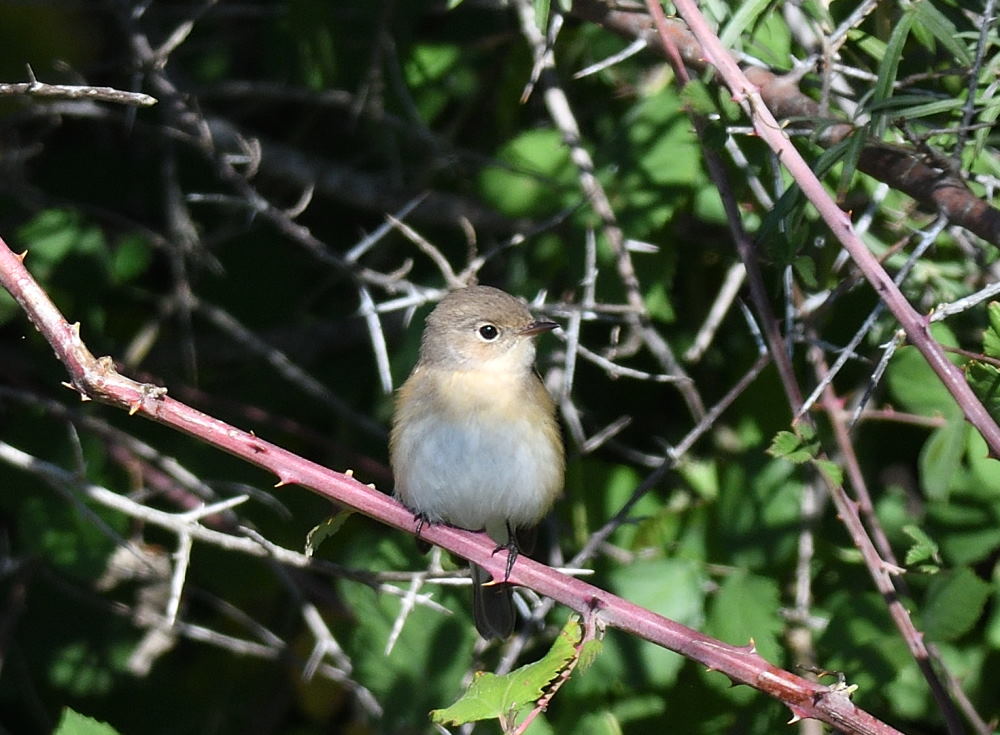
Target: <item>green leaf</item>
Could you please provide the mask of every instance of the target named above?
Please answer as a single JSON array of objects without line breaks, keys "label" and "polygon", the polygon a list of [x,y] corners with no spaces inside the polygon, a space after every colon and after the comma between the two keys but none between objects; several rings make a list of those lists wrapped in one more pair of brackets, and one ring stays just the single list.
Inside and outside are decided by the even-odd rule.
[{"label": "green leaf", "polygon": [[818,289],[818,284],[816,278],[816,270],[815,261],[811,257],[802,255],[795,258],[793,262],[793,267],[799,278],[806,287],[810,289]]},{"label": "green leaf", "polygon": [[947,99],[934,101],[899,109],[893,113],[893,117],[899,119],[911,119],[933,115],[961,108],[965,101],[958,99]]},{"label": "green leaf", "polygon": [[801,464],[814,458],[819,450],[819,443],[805,438],[788,431],[780,431],[775,435],[770,446],[766,451],[771,456],[789,461],[795,464]]},{"label": "green leaf", "polygon": [[984,331],[983,338],[983,346],[984,354],[990,357],[996,358],[1000,358],[1000,303],[994,301],[989,303],[987,310],[987,314],[989,325]]},{"label": "green leaf", "polygon": [[915,14],[921,25],[927,30],[958,59],[963,66],[968,66],[972,64],[972,59],[965,45],[959,41],[958,31],[954,24],[935,7],[933,3],[928,0],[918,0],[912,7]]},{"label": "green leaf", "polygon": [[921,616],[924,631],[929,639],[940,641],[953,641],[970,630],[982,614],[985,603],[993,591],[993,586],[982,580],[968,567],[960,567],[956,571],[935,577],[928,590],[925,605]]},{"label": "green leaf", "polygon": [[[906,346],[899,349],[894,356],[887,371],[887,382],[892,393],[896,400],[909,411],[926,416],[958,417],[961,412],[950,394],[916,348],[912,346]],[[958,346],[952,331],[942,324],[938,323],[931,327],[932,336],[944,346]],[[952,357],[953,361],[959,362],[959,358]]]},{"label": "green leaf", "polygon": [[938,546],[922,529],[915,525],[910,524],[903,527],[902,531],[914,541],[906,553],[905,564],[911,566],[927,560],[933,560],[937,565],[941,563]]},{"label": "green leaf", "polygon": [[108,724],[79,713],[65,706],[61,714],[60,720],[53,731],[53,735],[118,735],[118,731]]},{"label": "green leaf", "polygon": [[969,487],[964,488],[964,494],[972,497],[981,498],[990,503],[1000,500],[1000,461],[990,456],[989,448],[979,431],[969,431],[966,453],[966,460],[970,471],[969,478]]},{"label": "green leaf", "polygon": [[311,529],[307,534],[304,551],[305,555],[311,557],[323,542],[328,538],[336,534],[343,526],[349,517],[354,514],[352,510],[344,508],[326,519]]},{"label": "green leaf", "polygon": [[[872,103],[882,102],[892,96],[893,86],[897,78],[899,64],[905,43],[909,35],[914,19],[914,14],[910,12],[904,12],[892,31],[889,39],[877,73],[877,81],[873,92]],[[875,137],[880,137],[885,133],[886,119],[884,114],[873,118]]]},{"label": "green leaf", "polygon": [[843,471],[834,461],[825,459],[816,459],[814,463],[829,479],[834,485],[841,485],[843,482]]},{"label": "green leaf", "polygon": [[[702,563],[680,558],[641,559],[626,566],[617,568],[611,573],[609,588],[629,601],[696,629],[703,627],[706,578]],[[602,654],[594,663],[587,676],[574,683],[574,691],[595,692],[605,690],[607,681],[615,681],[637,689],[668,687],[675,684],[684,664],[684,659],[653,644],[624,634],[611,632],[604,640]]]},{"label": "green leaf", "polygon": [[774,663],[780,663],[782,656],[779,640],[784,625],[780,614],[781,604],[779,586],[771,579],[740,571],[725,577],[717,592],[711,597],[706,625],[706,633],[733,645],[741,646],[753,643],[763,657]]},{"label": "green leaf", "polygon": [[111,257],[109,265],[111,282],[117,285],[124,284],[146,271],[151,261],[151,252],[149,246],[143,239],[133,236],[125,236],[118,241]]},{"label": "green leaf", "polygon": [[734,42],[740,37],[745,29],[753,24],[756,20],[768,7],[772,0],[748,0],[750,1],[737,4],[738,9],[726,25],[719,37],[724,47],[728,49],[733,47]]},{"label": "green leaf", "polygon": [[971,361],[964,368],[966,378],[973,390],[991,416],[996,420],[1000,420],[1000,369],[990,364],[977,361]]},{"label": "green leaf", "polygon": [[922,448],[919,460],[920,478],[925,494],[932,499],[943,500],[947,498],[952,487],[952,483],[959,471],[966,446],[968,427],[962,420],[953,420],[946,425],[935,429]]},{"label": "green leaf", "polygon": [[535,22],[537,26],[544,34],[548,28],[550,12],[550,0],[534,0],[533,4],[534,8]]},{"label": "green leaf", "polygon": [[704,83],[699,80],[691,80],[681,89],[680,96],[682,104],[689,112],[699,115],[707,116],[716,112],[717,108],[713,97]]},{"label": "green leaf", "polygon": [[567,665],[577,656],[577,650],[582,634],[578,617],[571,616],[553,643],[545,657],[534,663],[523,666],[505,675],[498,676],[489,672],[477,672],[467,691],[457,701],[447,708],[432,710],[430,714],[433,723],[457,725],[485,719],[515,717],[519,711],[534,704],[545,692],[549,684],[566,670]]},{"label": "green leaf", "polygon": [[572,172],[568,152],[558,131],[545,128],[526,131],[502,147],[497,156],[503,165],[485,168],[480,175],[480,185],[484,196],[503,212],[511,216],[538,216],[555,211],[563,205],[563,198],[559,193],[561,184],[569,185],[572,179]]}]

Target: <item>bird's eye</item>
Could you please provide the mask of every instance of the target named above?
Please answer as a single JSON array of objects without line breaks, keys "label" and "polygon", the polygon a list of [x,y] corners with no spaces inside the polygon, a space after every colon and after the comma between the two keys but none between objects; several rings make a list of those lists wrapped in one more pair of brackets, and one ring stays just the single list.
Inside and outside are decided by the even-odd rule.
[{"label": "bird's eye", "polygon": [[485,324],[479,327],[478,332],[481,338],[486,341],[494,341],[499,335],[499,330],[494,324]]}]

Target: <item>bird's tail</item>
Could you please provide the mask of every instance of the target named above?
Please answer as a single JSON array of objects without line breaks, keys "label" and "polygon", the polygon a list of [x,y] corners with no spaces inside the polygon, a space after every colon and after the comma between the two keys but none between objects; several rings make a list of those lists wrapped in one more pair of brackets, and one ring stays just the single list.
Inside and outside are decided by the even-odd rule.
[{"label": "bird's tail", "polygon": [[476,628],[483,638],[507,638],[514,631],[515,615],[513,600],[512,585],[504,583],[493,583],[491,575],[480,567],[472,563],[471,570],[473,585],[473,611]]}]

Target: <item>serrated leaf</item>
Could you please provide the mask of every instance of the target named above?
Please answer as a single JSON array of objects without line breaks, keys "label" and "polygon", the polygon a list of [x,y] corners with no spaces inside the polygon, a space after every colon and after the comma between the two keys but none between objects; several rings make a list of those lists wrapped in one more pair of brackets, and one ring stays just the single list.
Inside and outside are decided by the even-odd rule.
[{"label": "serrated leaf", "polygon": [[1000,420],[1000,369],[990,364],[973,360],[965,366],[966,379],[990,415],[996,420]]},{"label": "serrated leaf", "polygon": [[929,639],[941,641],[955,640],[970,630],[982,614],[985,603],[993,591],[993,586],[982,580],[969,567],[961,567],[951,573],[939,575],[931,584],[927,592],[926,602],[921,616],[925,633]]},{"label": "serrated leaf", "polygon": [[983,338],[983,351],[988,357],[1000,358],[1000,303],[994,301],[989,303],[987,310],[987,314],[989,325],[984,331]]},{"label": "serrated leaf", "polygon": [[323,541],[337,533],[343,526],[349,517],[353,514],[352,510],[343,508],[314,527],[307,533],[305,547],[304,551],[305,555],[311,557],[319,547]]},{"label": "serrated leaf", "polygon": [[766,452],[770,455],[796,464],[804,463],[814,458],[819,448],[818,443],[812,442],[805,443],[802,438],[789,431],[780,431],[775,436]]},{"label": "serrated leaf", "polygon": [[907,551],[904,563],[908,566],[930,559],[940,564],[939,547],[922,529],[917,526],[911,524],[903,527],[902,531],[913,540],[913,543]]},{"label": "serrated leaf", "polygon": [[739,572],[727,576],[711,599],[706,626],[707,633],[733,645],[748,645],[752,640],[762,656],[773,662],[778,662],[782,654],[778,640],[784,625],[780,615],[781,604],[779,587],[775,582],[767,578],[743,572]]},{"label": "serrated leaf", "polygon": [[831,460],[823,459],[816,459],[815,464],[829,479],[834,485],[841,485],[843,482],[843,471],[836,463]]},{"label": "serrated leaf", "polygon": [[582,635],[578,617],[572,615],[554,641],[547,654],[541,660],[500,676],[487,672],[477,672],[469,688],[457,701],[447,708],[432,710],[430,714],[433,723],[457,725],[475,721],[515,715],[518,711],[535,703],[544,693],[549,684],[565,671],[567,664],[577,656],[577,649]]},{"label": "serrated leaf", "polygon": [[582,672],[588,669],[594,663],[601,651],[603,647],[602,641],[596,639],[592,639],[584,643],[579,652],[579,659],[577,665],[577,670]]},{"label": "serrated leaf", "polygon": [[52,735],[118,735],[118,731],[110,725],[79,713],[65,706],[59,721]]},{"label": "serrated leaf", "polygon": [[986,308],[986,316],[989,321],[989,325],[983,331],[983,354],[989,357],[993,357],[1000,358],[1000,304],[992,300]]}]

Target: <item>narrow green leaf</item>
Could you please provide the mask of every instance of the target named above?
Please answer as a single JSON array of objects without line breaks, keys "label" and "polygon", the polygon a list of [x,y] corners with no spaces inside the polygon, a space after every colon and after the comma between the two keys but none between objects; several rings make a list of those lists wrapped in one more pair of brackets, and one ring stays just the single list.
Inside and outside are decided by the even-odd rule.
[{"label": "narrow green leaf", "polygon": [[770,4],[771,0],[750,0],[749,2],[739,3],[737,12],[731,18],[720,35],[720,40],[725,48],[732,48],[734,43],[748,26],[751,26]]},{"label": "narrow green leaf", "polygon": [[534,0],[534,7],[535,21],[537,26],[544,34],[548,26],[550,14],[550,0]]},{"label": "narrow green leaf", "polygon": [[926,29],[955,57],[965,66],[972,65],[972,59],[966,47],[959,41],[957,27],[928,0],[918,0],[912,7],[915,14],[921,25]]},{"label": "narrow green leaf", "polygon": [[[897,78],[899,62],[914,19],[914,14],[910,12],[905,12],[893,30],[887,43],[885,53],[880,63],[877,75],[877,80],[873,95],[873,103],[879,103],[891,97],[894,84]],[[881,115],[873,118],[876,137],[881,137],[885,130],[886,123],[885,117]]]},{"label": "narrow green leaf", "polygon": [[[978,116],[978,122],[983,123],[995,123],[1000,115],[1000,100],[994,99],[988,102],[984,100],[984,107]],[[993,126],[986,126],[979,129],[975,132],[975,144],[970,161],[976,161],[982,153],[988,140],[993,132]]]},{"label": "narrow green leaf", "polygon": [[912,119],[934,115],[961,108],[964,104],[963,100],[957,99],[950,99],[946,100],[940,100],[910,107],[905,107],[896,111],[892,116],[896,118],[907,119]]},{"label": "narrow green leaf", "polygon": [[[908,105],[919,105],[940,100],[940,98],[927,94],[904,94],[893,96],[887,99],[869,104],[868,109],[872,112],[883,112],[889,110],[894,110],[905,107]],[[956,100],[952,99],[947,101],[954,103]],[[961,100],[957,102],[961,107]]]},{"label": "narrow green leaf", "polygon": [[843,166],[838,184],[838,197],[843,198],[851,185],[861,153],[867,142],[867,136],[862,128],[845,139],[846,147],[843,156]]}]

